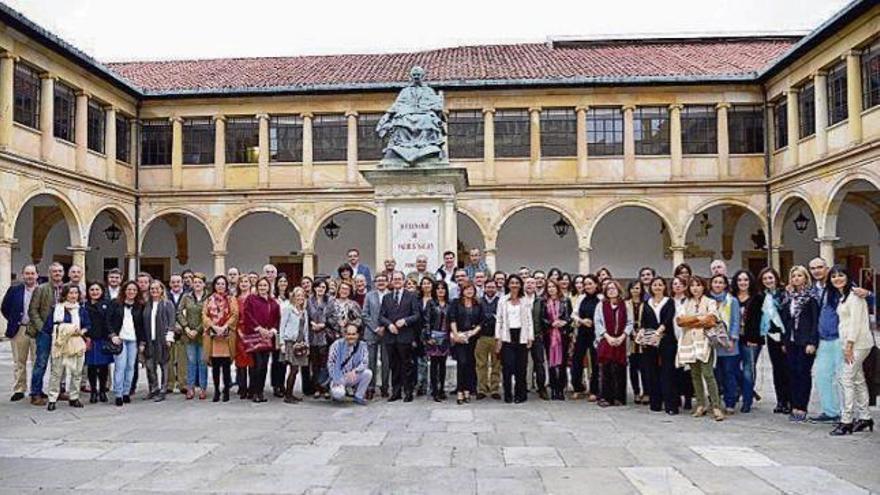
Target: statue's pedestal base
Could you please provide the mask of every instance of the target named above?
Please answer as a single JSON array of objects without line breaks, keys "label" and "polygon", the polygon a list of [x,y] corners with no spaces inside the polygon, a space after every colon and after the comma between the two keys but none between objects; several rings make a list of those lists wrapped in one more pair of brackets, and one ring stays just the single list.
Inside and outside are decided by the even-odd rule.
[{"label": "statue's pedestal base", "polygon": [[457,214],[455,203],[457,194],[468,187],[467,171],[463,168],[443,166],[439,167],[400,168],[384,168],[362,172],[363,177],[375,188],[376,216],[376,254],[378,267],[386,258],[394,258],[397,263],[397,269],[407,273],[414,271],[416,258],[421,255],[427,256],[429,270],[435,269],[442,261],[442,253],[447,250],[457,252]]}]

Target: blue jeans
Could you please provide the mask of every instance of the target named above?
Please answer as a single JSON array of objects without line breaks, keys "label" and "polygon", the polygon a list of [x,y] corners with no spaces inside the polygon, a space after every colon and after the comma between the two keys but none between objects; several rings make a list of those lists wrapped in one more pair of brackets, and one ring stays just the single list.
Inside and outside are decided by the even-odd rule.
[{"label": "blue jeans", "polygon": [[40,396],[43,392],[43,388],[44,376],[48,365],[52,344],[52,335],[41,331],[36,335],[36,350],[35,359],[32,371],[31,380],[31,397]]},{"label": "blue jeans", "polygon": [[742,364],[742,407],[752,408],[754,396],[754,390],[756,375],[756,364],[761,351],[761,346],[750,346],[741,340],[740,345],[740,357]]},{"label": "blue jeans", "polygon": [[839,371],[843,363],[843,356],[841,344],[839,339],[819,341],[814,370],[817,390],[819,394],[822,412],[828,417],[836,417],[840,415],[840,408],[842,397],[838,381]]},{"label": "blue jeans", "polygon": [[203,359],[203,349],[202,344],[186,343],[187,367],[187,386],[189,390],[193,387],[198,387],[203,390],[207,388],[207,366]]},{"label": "blue jeans", "polygon": [[122,340],[123,348],[122,352],[114,357],[113,391],[116,398],[121,398],[126,395],[129,395],[135,369],[137,365],[138,345],[136,341]]},{"label": "blue jeans", "polygon": [[738,399],[740,387],[743,380],[742,377],[743,373],[740,367],[741,359],[739,354],[734,356],[718,356],[717,360],[720,378],[722,383],[723,395],[723,400],[726,408],[734,408]]}]

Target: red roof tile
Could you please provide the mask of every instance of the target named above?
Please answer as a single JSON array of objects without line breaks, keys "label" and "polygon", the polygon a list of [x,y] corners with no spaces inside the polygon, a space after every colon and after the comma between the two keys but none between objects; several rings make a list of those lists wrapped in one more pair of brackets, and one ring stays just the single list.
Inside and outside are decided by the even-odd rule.
[{"label": "red roof tile", "polygon": [[756,77],[757,72],[779,57],[797,41],[795,37],[707,38],[705,39],[602,41],[471,46],[407,53],[251,58],[108,63],[110,70],[148,93],[178,93],[199,92],[296,90],[394,86],[407,81],[409,69],[415,64],[424,67],[432,84],[443,85],[558,83],[682,80],[718,80]]}]

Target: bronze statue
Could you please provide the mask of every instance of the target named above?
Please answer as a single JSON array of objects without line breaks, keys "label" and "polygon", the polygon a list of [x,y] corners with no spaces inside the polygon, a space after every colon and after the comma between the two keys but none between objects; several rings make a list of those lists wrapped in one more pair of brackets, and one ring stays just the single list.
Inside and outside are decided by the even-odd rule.
[{"label": "bronze statue", "polygon": [[443,97],[428,86],[423,83],[425,72],[421,67],[415,66],[410,70],[411,84],[400,92],[394,103],[382,117],[376,127],[377,135],[386,142],[380,166],[389,168],[449,165],[443,148],[446,138],[445,133],[443,107]]}]

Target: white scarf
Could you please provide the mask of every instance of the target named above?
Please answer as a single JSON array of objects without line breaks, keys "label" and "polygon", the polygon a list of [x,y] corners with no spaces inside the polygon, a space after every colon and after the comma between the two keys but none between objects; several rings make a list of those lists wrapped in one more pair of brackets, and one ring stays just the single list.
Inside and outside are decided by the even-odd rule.
[{"label": "white scarf", "polygon": [[79,313],[80,305],[77,303],[70,304],[70,303],[65,302],[54,305],[53,322],[57,324],[64,322],[64,313],[66,308],[70,312],[71,320],[70,324],[77,328],[80,328],[80,318]]}]

